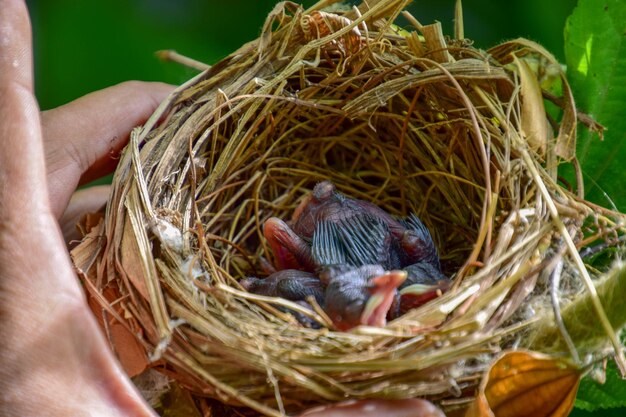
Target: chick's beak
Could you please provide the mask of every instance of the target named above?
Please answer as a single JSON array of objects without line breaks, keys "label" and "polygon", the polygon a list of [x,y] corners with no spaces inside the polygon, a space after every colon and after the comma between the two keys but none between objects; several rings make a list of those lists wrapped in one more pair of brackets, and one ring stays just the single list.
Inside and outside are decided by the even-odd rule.
[{"label": "chick's beak", "polygon": [[393,303],[397,288],[407,279],[407,272],[399,270],[394,270],[379,276],[374,277],[369,280],[370,290],[373,295],[368,299],[361,315],[361,324],[377,327],[381,327],[385,326],[387,313]]},{"label": "chick's beak", "polygon": [[420,306],[433,299],[438,297],[449,289],[450,285],[450,282],[446,280],[441,280],[432,285],[418,284],[411,285],[400,290],[401,302],[401,313],[403,314],[412,309]]}]

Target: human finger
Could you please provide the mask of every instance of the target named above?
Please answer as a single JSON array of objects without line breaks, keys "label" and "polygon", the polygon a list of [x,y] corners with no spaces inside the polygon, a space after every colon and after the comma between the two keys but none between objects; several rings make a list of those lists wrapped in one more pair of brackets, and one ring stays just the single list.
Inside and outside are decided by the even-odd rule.
[{"label": "human finger", "polygon": [[0,10],[0,18],[4,23],[0,28],[0,46],[2,50],[0,57],[0,67],[2,70],[0,73],[0,84],[5,85],[9,82],[17,84],[22,87],[31,92],[33,88],[32,67],[31,33],[30,24],[26,7],[23,1],[15,0],[13,1],[3,1],[3,6]]},{"label": "human finger", "polygon": [[411,399],[391,400],[374,399],[368,400],[348,401],[314,408],[303,413],[298,417],[376,417],[380,416],[393,417],[445,417],[444,413],[430,402],[422,399]]},{"label": "human finger", "polygon": [[144,123],[158,106],[175,87],[167,84],[155,82],[128,81],[87,95],[58,108],[42,112],[42,121],[50,197],[53,212],[58,216],[62,214],[72,194],[78,185],[98,178],[111,172],[115,168],[120,151],[127,142],[131,129]]},{"label": "human finger", "polygon": [[0,208],[2,212],[2,220],[8,223],[13,216],[23,216],[26,211],[47,211],[48,200],[45,187],[45,177],[38,106],[32,93],[33,84],[32,73],[32,59],[30,25],[25,4],[21,1],[12,1],[4,0],[0,9],[0,150]]}]

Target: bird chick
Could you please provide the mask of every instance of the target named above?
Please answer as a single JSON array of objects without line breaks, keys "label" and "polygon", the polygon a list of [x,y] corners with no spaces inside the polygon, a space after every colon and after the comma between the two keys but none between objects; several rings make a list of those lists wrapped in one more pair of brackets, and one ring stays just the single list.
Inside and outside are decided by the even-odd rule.
[{"label": "bird chick", "polygon": [[278,269],[298,269],[319,275],[325,290],[325,309],[339,329],[348,329],[360,324],[385,325],[385,313],[391,319],[438,296],[449,287],[449,280],[441,271],[437,250],[429,231],[414,213],[403,219],[397,219],[372,203],[350,198],[338,192],[332,182],[324,181],[316,185],[313,190],[297,208],[289,224],[277,218],[270,218],[265,224],[264,233],[274,254]]},{"label": "bird chick", "polygon": [[321,265],[312,252],[312,240],[320,224],[329,223],[335,226],[326,230],[332,240],[343,246],[348,256],[347,262],[351,265],[358,266],[369,264],[379,264],[388,270],[397,269],[422,261],[428,262],[439,268],[438,254],[430,233],[420,220],[413,214],[406,219],[398,220],[374,204],[364,201],[350,198],[338,192],[332,182],[324,181],[317,184],[312,191],[297,208],[289,224],[277,218],[269,218],[264,225],[264,234],[274,254],[277,269],[295,268],[313,272]]},{"label": "bird chick", "polygon": [[[248,277],[241,280],[240,284],[249,292],[261,295],[275,297],[280,297],[295,302],[301,306],[312,310],[312,306],[305,300],[309,297],[313,297],[320,306],[324,305],[324,288],[318,278],[313,274],[303,271],[288,269],[276,272],[265,278]],[[319,328],[319,324],[310,318],[298,312],[285,308],[280,307],[278,308],[293,315],[299,323],[307,327],[315,328]]]},{"label": "bird chick", "polygon": [[324,298],[324,289],[319,279],[313,274],[308,272],[290,269],[275,272],[266,278],[247,277],[241,280],[240,284],[249,292],[261,295],[275,297],[281,297],[293,301],[297,301],[304,300],[308,297],[313,296],[319,304],[323,304]]},{"label": "bird chick", "polygon": [[397,289],[406,278],[407,274],[403,271],[386,271],[379,265],[365,265],[358,267],[353,267],[345,265],[328,266],[320,275],[321,280],[326,284],[324,310],[339,330],[345,331],[360,325],[365,325],[379,327],[385,326],[387,314],[397,300]]}]

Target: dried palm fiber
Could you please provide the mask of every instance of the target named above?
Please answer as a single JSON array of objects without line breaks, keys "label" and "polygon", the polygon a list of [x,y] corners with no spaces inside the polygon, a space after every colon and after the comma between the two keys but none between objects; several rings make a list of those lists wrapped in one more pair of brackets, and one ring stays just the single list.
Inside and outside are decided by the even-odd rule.
[{"label": "dried palm fiber", "polygon": [[[280,3],[270,14],[260,37],[177,89],[144,126],[134,131],[113,179],[113,190],[101,222],[92,221],[84,240],[72,254],[93,306],[114,349],[131,375],[152,366],[197,395],[251,408],[265,415],[285,415],[308,406],[351,398],[428,398],[445,407],[461,406],[470,399],[487,365],[501,350],[521,345],[551,351],[541,338],[568,339],[554,324],[553,305],[549,295],[550,275],[559,266],[558,301],[564,305],[579,296],[600,272],[585,268],[577,251],[583,246],[621,233],[623,216],[584,202],[580,181],[575,193],[557,185],[557,164],[574,160],[577,114],[567,82],[554,58],[540,46],[521,38],[482,52],[463,39],[444,40],[438,24],[423,26],[405,13],[417,31],[407,32],[392,24],[409,1],[380,0],[348,10],[323,11],[332,1],[322,1],[307,11],[292,3]],[[285,300],[246,293],[236,282],[242,277],[262,274],[262,263],[272,257],[262,236],[262,223],[273,215],[287,220],[304,195],[320,180],[331,179],[344,194],[372,202],[399,216],[416,212],[434,234],[446,273],[455,275],[451,291],[381,328],[359,328],[347,333],[334,330],[320,309],[315,314]],[[543,93],[562,108],[558,123],[546,115],[540,84],[551,81],[562,85],[562,98]],[[600,306],[593,305],[590,316],[597,317],[603,343],[584,348],[588,354],[617,339]],[[308,329],[278,308],[287,306],[322,323],[322,330]],[[551,348],[572,355],[576,353],[556,343]]]}]

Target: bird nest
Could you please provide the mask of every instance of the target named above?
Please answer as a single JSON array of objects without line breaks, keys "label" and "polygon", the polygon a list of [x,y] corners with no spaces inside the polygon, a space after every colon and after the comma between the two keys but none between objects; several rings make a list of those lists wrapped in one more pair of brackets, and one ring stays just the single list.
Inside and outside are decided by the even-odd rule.
[{"label": "bird nest", "polygon": [[[582,185],[563,187],[557,180],[557,165],[574,160],[577,115],[570,91],[559,65],[547,51],[527,40],[515,40],[481,52],[460,36],[445,40],[438,24],[423,26],[405,12],[412,32],[392,24],[409,1],[381,0],[359,8],[327,10],[325,1],[307,10],[292,3],[280,3],[270,15],[260,37],[178,88],[143,127],[135,130],[121,158],[104,216],[86,225],[86,237],[73,254],[93,307],[123,365],[131,375],[153,367],[199,397],[250,408],[267,415],[285,415],[309,406],[353,398],[428,398],[445,407],[461,406],[473,396],[484,371],[500,351],[517,346],[569,353],[566,334],[555,323],[549,288],[556,272],[562,278],[555,287],[560,304],[568,304],[594,275],[583,266],[578,251],[583,245],[618,231],[618,215],[588,204],[580,196]],[[448,292],[381,327],[360,326],[348,332],[337,331],[319,307],[312,311],[288,300],[248,293],[239,283],[243,277],[262,276],[273,256],[263,236],[263,223],[272,216],[287,220],[314,185],[328,179],[345,195],[373,203],[395,216],[418,215],[431,232],[440,254],[443,272],[454,281]],[[560,107],[558,121],[548,115],[543,107],[546,98]],[[289,311],[305,315],[318,324],[315,329],[301,325]],[[560,98],[542,89],[541,85],[560,85]]]}]

